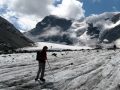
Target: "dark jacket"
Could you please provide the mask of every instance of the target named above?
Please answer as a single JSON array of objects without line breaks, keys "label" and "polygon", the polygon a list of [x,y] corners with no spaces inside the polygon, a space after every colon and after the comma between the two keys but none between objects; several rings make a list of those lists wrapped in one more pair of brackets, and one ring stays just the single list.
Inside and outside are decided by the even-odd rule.
[{"label": "dark jacket", "polygon": [[47,59],[47,55],[46,51],[42,50],[43,51],[38,51],[37,54],[37,60],[42,63],[45,63]]}]

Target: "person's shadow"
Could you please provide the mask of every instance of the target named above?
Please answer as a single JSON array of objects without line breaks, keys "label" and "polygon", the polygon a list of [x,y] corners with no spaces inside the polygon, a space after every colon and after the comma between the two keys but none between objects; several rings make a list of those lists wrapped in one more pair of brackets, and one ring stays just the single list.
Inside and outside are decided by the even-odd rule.
[{"label": "person's shadow", "polygon": [[43,85],[42,84],[40,88],[43,89],[47,89],[58,90],[58,89],[54,87],[54,83],[52,82],[45,82]]}]

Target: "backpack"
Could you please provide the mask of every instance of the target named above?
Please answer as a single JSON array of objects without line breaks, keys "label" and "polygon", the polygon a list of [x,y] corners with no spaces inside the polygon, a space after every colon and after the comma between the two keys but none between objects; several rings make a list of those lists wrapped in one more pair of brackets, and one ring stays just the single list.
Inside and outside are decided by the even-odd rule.
[{"label": "backpack", "polygon": [[40,51],[37,51],[36,59],[37,61],[40,60]]}]

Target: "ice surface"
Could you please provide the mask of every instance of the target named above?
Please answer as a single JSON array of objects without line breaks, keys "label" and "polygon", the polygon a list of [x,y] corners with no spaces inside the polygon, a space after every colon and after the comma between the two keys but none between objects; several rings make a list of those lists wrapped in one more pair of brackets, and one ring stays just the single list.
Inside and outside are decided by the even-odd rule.
[{"label": "ice surface", "polygon": [[[120,90],[119,86],[118,85],[120,82],[120,50],[115,50],[117,51],[111,50],[83,50],[79,51],[75,51],[57,52],[53,52],[56,53],[58,57],[52,56],[52,52],[48,52],[48,60],[51,66],[52,70],[52,73],[48,65],[47,63],[46,66],[46,70],[45,74],[46,84],[44,85],[38,85],[40,84],[34,81],[38,67],[37,62],[35,59],[36,57],[36,53],[29,53],[9,54],[4,54],[0,55],[0,90]],[[54,77],[53,79],[53,75],[54,73]],[[55,82],[54,80],[55,77]]]},{"label": "ice surface", "polygon": [[52,50],[52,49],[56,50],[69,49],[73,50],[84,49],[93,49],[91,47],[85,46],[78,46],[68,45],[58,44],[45,42],[36,42],[38,43],[34,43],[37,45],[33,47],[29,47],[21,48],[21,50],[38,50],[43,48],[43,46],[47,46],[48,48],[48,49]]}]

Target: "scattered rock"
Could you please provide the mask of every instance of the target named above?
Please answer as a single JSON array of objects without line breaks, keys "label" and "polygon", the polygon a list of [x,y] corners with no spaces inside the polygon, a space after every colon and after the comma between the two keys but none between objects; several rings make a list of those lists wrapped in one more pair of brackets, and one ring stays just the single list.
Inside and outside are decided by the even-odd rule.
[{"label": "scattered rock", "polygon": [[57,55],[58,54],[54,53],[51,55],[57,57]]}]

